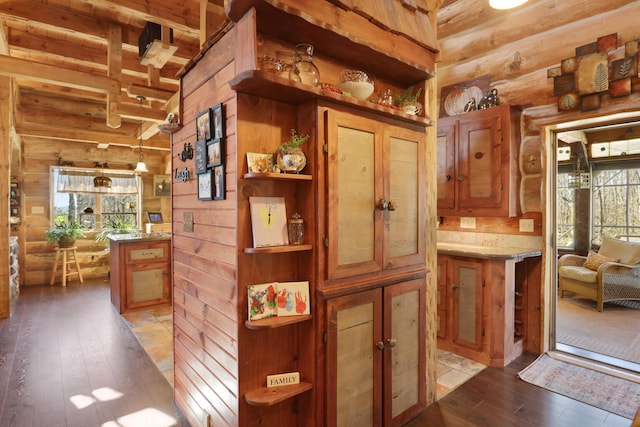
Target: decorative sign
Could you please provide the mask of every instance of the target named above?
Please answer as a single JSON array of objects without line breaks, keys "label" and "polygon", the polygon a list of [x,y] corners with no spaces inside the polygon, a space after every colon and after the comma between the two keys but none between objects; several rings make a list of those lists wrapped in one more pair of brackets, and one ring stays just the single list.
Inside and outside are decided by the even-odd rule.
[{"label": "decorative sign", "polygon": [[289,385],[299,384],[300,380],[299,372],[290,372],[288,373],[269,375],[267,377],[267,388]]},{"label": "decorative sign", "polygon": [[202,140],[203,141],[196,141],[195,146],[195,168],[196,174],[199,174],[207,172],[207,156],[206,141]]},{"label": "decorative sign", "polygon": [[193,149],[191,143],[185,143],[183,149],[183,150],[179,157],[183,161],[181,162],[185,162],[190,159],[193,159],[194,154]]},{"label": "decorative sign", "polygon": [[183,170],[179,170],[178,168],[175,169],[174,174],[174,178],[175,180],[179,180],[183,182],[187,182],[190,178],[190,173],[187,167],[186,166]]}]

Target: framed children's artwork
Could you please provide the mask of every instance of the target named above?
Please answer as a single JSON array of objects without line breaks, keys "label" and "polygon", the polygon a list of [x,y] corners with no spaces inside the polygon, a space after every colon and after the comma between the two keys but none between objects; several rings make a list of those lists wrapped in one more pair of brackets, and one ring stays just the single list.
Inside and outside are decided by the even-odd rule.
[{"label": "framed children's artwork", "polygon": [[207,169],[207,150],[206,141],[200,140],[201,141],[196,141],[195,146],[195,170],[196,174],[206,173]]},{"label": "framed children's artwork", "polygon": [[248,320],[256,320],[276,316],[276,292],[277,282],[249,285],[247,289],[248,295]]},{"label": "framed children's artwork", "polygon": [[222,165],[222,159],[224,155],[223,150],[223,144],[221,139],[216,139],[207,142],[207,156],[208,166],[210,167]]},{"label": "framed children's artwork", "polygon": [[153,182],[154,196],[159,197],[170,196],[171,192],[171,181],[169,175],[154,175]]},{"label": "framed children's artwork", "polygon": [[214,182],[214,187],[213,200],[225,200],[225,177],[224,166],[220,165],[213,168]]},{"label": "framed children's artwork", "polygon": [[273,155],[260,153],[247,152],[246,157],[247,155],[248,173],[264,173],[273,171]]},{"label": "framed children's artwork", "polygon": [[213,121],[212,130],[212,139],[220,139],[224,138],[225,134],[224,123],[224,116],[223,105],[221,102],[212,108],[212,117],[213,115],[212,123]]},{"label": "framed children's artwork", "polygon": [[198,200],[212,200],[213,196],[212,175],[212,171],[208,170],[206,173],[198,174],[198,181],[197,179],[198,187]]},{"label": "framed children's artwork", "polygon": [[261,247],[289,245],[288,237],[286,207],[284,197],[265,197],[251,196],[249,198],[254,248]]},{"label": "framed children's artwork", "polygon": [[308,281],[302,281],[298,282],[278,282],[277,287],[277,316],[297,316],[310,314],[309,283]]},{"label": "framed children's artwork", "polygon": [[198,114],[196,118],[196,141],[206,141],[211,139],[211,109],[206,109],[206,110]]}]

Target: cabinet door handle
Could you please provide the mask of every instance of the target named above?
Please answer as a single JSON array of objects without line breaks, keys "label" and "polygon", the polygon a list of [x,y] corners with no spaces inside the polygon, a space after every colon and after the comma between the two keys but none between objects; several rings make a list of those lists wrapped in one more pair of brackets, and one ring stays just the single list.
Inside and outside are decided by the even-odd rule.
[{"label": "cabinet door handle", "polygon": [[383,351],[385,346],[384,342],[381,341],[375,344],[376,348],[380,351]]},{"label": "cabinet door handle", "polygon": [[386,200],[384,199],[380,199],[377,204],[376,207],[376,208],[380,210],[384,210],[388,208],[388,204]]},{"label": "cabinet door handle", "polygon": [[452,178],[451,175],[446,175],[445,180],[446,178],[447,183],[449,180],[450,182]]},{"label": "cabinet door handle", "polygon": [[464,174],[460,174],[459,176],[458,174],[458,179],[459,181],[463,181],[465,179],[465,175]]},{"label": "cabinet door handle", "polygon": [[450,291],[455,291],[460,287],[456,284],[452,284],[450,289],[452,290]]},{"label": "cabinet door handle", "polygon": [[398,208],[397,207],[396,203],[392,200],[390,200],[387,205],[387,209],[390,211],[394,211]]},{"label": "cabinet door handle", "polygon": [[387,345],[390,347],[395,347],[397,343],[397,340],[392,338],[388,339],[387,340]]}]

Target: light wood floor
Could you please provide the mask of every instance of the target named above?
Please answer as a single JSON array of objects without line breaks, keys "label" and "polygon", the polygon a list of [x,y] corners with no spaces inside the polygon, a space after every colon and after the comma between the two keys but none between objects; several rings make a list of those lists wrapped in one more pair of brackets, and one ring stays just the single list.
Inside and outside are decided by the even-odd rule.
[{"label": "light wood floor", "polygon": [[[0,426],[34,427],[79,426],[163,427],[188,425],[174,405],[171,387],[144,351],[119,314],[111,306],[107,283],[86,283],[82,287],[72,282],[65,288],[54,286],[22,288],[15,314],[0,325]],[[631,421],[531,385],[516,378],[516,373],[534,360],[535,355],[524,355],[506,368],[487,368],[428,408],[426,412],[409,423],[411,427],[438,427],[475,426],[628,427]]]}]

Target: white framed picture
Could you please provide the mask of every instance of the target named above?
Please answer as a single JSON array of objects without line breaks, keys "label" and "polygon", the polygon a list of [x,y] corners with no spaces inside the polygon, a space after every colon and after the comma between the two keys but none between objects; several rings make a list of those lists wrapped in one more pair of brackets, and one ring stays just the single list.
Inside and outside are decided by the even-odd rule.
[{"label": "white framed picture", "polygon": [[278,282],[277,287],[277,316],[298,316],[310,314],[310,306],[309,285],[309,281],[300,281],[298,282]]},{"label": "white framed picture", "polygon": [[261,197],[253,196],[249,198],[252,226],[254,247],[259,247],[280,246],[289,244],[288,236],[286,208],[284,197]]}]

